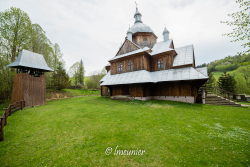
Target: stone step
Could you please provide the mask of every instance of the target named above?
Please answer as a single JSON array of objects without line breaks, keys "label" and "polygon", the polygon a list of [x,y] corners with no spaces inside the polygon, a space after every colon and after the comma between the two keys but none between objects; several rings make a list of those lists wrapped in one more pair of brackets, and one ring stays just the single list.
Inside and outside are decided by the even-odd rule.
[{"label": "stone step", "polygon": [[226,99],[214,98],[206,98],[206,100],[211,101],[226,101],[230,102],[230,101]]},{"label": "stone step", "polygon": [[216,104],[210,103],[212,104],[209,103],[205,103],[211,105],[216,105],[229,106],[237,107],[241,107],[241,105],[239,104]]},{"label": "stone step", "polygon": [[206,101],[206,104],[215,104],[228,105],[233,105],[237,103],[229,102],[214,102]]},{"label": "stone step", "polygon": [[240,104],[236,104],[235,102],[230,100],[216,95],[211,93],[212,94],[207,94],[207,98],[206,96],[205,103],[208,104],[217,105],[232,106],[238,107],[242,106]]}]

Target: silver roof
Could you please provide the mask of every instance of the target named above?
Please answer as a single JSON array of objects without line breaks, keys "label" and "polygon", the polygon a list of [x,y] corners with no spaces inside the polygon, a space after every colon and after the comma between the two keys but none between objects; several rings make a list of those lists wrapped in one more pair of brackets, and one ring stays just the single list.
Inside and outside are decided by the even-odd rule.
[{"label": "silver roof", "polygon": [[207,69],[207,67],[199,67],[201,68],[196,68],[196,70],[203,74],[203,75],[208,76]]},{"label": "silver roof", "polygon": [[53,71],[47,64],[43,56],[43,55],[26,50],[22,50],[19,54],[16,60],[12,63],[7,66],[10,67],[14,68],[21,67],[26,67],[38,69],[46,71]]},{"label": "silver roof", "polygon": [[145,47],[143,48],[141,50],[141,48],[127,53],[116,56],[109,60],[110,61],[118,59],[124,57],[138,53],[145,52],[145,51],[149,51],[151,49],[147,47]]},{"label": "silver roof", "polygon": [[177,56],[175,56],[173,64],[173,66],[179,66],[189,64],[193,64],[194,60],[194,56],[193,45],[190,45],[182,47],[178,48],[175,48],[176,53],[177,51]]},{"label": "silver roof", "polygon": [[153,46],[152,50],[153,51],[149,54],[154,55],[164,52],[172,50],[175,50],[171,48],[170,47],[170,46],[172,42],[171,38],[170,40],[166,41],[158,42]]},{"label": "silver roof", "polygon": [[141,32],[152,32],[153,34],[153,31],[150,27],[146,25],[141,22],[137,22],[128,30],[131,31],[134,35],[134,33]]},{"label": "silver roof", "polygon": [[[177,54],[174,58],[173,65],[173,67],[178,66],[193,64],[194,60],[194,54],[193,45],[189,45],[174,49],[170,48],[170,46],[172,42],[171,38],[170,40],[167,41],[157,42],[151,50],[151,51],[153,51],[148,53],[152,56],[165,52],[173,50],[175,50]],[[124,57],[134,54],[146,51],[150,51],[150,48],[146,47],[142,48],[144,49],[138,49],[131,52],[126,53],[121,55],[116,56],[109,60],[109,61],[118,59]]]},{"label": "silver roof", "polygon": [[[185,67],[187,68],[173,69],[151,72],[144,70],[129,72],[124,73],[120,74],[111,75],[110,72],[105,75],[101,80],[101,86],[108,85],[130,84],[139,83],[153,83],[171,81],[191,80],[208,79],[208,76],[200,72],[194,68],[192,67]],[[207,70],[206,67],[202,70]]]}]

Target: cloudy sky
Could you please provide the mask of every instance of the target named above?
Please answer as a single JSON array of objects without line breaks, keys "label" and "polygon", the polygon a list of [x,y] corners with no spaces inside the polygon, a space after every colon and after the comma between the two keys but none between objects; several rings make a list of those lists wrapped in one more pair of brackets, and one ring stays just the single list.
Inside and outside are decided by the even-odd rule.
[{"label": "cloudy sky", "polygon": [[[33,23],[41,24],[51,42],[59,44],[63,53],[63,58],[68,69],[74,62],[83,59],[87,76],[94,71],[100,70],[106,65],[108,60],[114,56],[124,39],[125,38],[128,27],[134,23],[135,4],[133,0],[47,0],[0,0],[0,12],[12,6],[20,8],[28,13]],[[162,32],[165,25],[170,32],[170,36],[174,41],[175,48],[190,44],[194,44],[196,64],[202,64],[234,54],[241,50],[240,44],[231,43],[229,38],[222,36],[223,33],[230,31],[230,28],[219,22],[226,19],[228,14],[237,10],[237,6],[233,0],[137,0],[139,10],[142,14],[142,22],[150,26],[158,37],[158,41],[162,41]]]}]

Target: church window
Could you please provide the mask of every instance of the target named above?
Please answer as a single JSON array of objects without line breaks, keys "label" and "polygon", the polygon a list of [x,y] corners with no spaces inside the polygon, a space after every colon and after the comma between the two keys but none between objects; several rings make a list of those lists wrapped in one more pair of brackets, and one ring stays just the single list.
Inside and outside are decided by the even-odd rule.
[{"label": "church window", "polygon": [[133,71],[133,62],[130,60],[128,63],[128,71]]},{"label": "church window", "polygon": [[117,70],[119,73],[123,71],[123,64],[121,63],[119,63],[117,67]]},{"label": "church window", "polygon": [[157,66],[158,70],[160,70],[164,68],[163,63],[163,62],[160,58],[157,62]]}]

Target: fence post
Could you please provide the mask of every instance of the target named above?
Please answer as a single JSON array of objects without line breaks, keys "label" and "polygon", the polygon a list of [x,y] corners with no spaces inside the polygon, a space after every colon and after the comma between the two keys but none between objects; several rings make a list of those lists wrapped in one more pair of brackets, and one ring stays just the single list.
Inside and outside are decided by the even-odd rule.
[{"label": "fence post", "polygon": [[3,141],[4,139],[4,132],[3,127],[4,127],[3,123],[3,119],[1,116],[0,121],[0,141]]},{"label": "fence post", "polygon": [[6,110],[4,112],[4,117],[5,121],[4,122],[4,126],[8,125],[7,124],[7,118],[8,116]]},{"label": "fence post", "polygon": [[12,113],[11,108],[11,106],[10,104],[8,108],[9,112],[9,117]]}]

